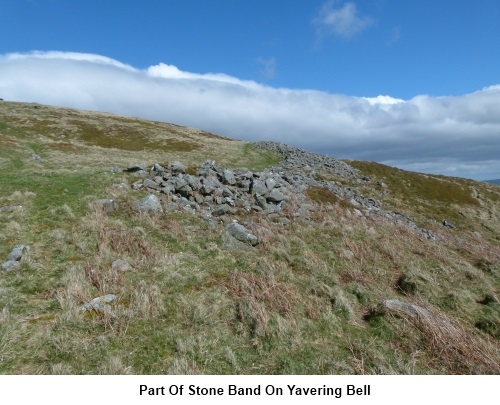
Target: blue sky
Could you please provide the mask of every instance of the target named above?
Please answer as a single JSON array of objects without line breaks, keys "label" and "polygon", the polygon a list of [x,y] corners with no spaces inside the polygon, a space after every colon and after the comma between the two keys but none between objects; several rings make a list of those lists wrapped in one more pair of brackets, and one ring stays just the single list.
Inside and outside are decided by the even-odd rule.
[{"label": "blue sky", "polygon": [[13,100],[32,101],[106,111],[195,126],[241,139],[274,139],[341,157],[374,160],[414,170],[482,179],[500,177],[500,4],[497,0],[367,0],[363,1],[321,0],[285,1],[243,0],[143,0],[139,1],[89,0],[0,0],[0,97]]}]

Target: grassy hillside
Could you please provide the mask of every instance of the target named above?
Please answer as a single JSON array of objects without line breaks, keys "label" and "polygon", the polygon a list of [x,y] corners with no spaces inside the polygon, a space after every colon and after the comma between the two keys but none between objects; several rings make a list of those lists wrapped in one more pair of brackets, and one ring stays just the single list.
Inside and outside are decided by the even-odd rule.
[{"label": "grassy hillside", "polygon": [[[191,169],[209,158],[224,166],[261,170],[280,161],[279,155],[253,148],[251,144],[176,125],[33,104],[0,102],[0,207],[23,206],[18,209],[0,211],[0,262],[4,261],[14,246],[21,244],[30,246],[19,267],[11,271],[0,271],[0,374],[263,374],[388,373],[393,374],[496,373],[500,371],[499,341],[500,337],[500,192],[498,186],[462,179],[416,174],[369,162],[348,162],[370,179],[362,182],[319,172],[317,177],[377,198],[386,210],[401,211],[438,237],[430,241],[397,221],[377,215],[357,217],[351,204],[323,190],[311,189],[306,194],[315,208],[310,222],[273,223],[256,214],[234,215],[232,219],[255,222],[263,227],[259,246],[239,252],[223,249],[224,223],[213,226],[199,215],[183,212],[148,214],[134,212],[129,206],[146,193],[113,186],[137,180],[130,173],[109,171],[112,166],[124,168],[133,163],[165,163],[179,160]],[[116,294],[111,313],[80,310],[82,304],[105,294]],[[427,315],[416,317],[380,304],[388,299],[406,303]],[[114,198],[120,209],[108,213],[93,204],[97,198]],[[131,269],[112,268],[113,261],[126,260]],[[442,226],[444,219],[454,223],[454,228]]]}]

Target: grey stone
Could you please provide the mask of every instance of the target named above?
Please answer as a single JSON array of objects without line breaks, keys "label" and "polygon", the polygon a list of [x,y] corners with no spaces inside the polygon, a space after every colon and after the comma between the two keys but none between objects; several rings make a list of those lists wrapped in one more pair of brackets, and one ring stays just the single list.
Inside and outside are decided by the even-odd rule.
[{"label": "grey stone", "polygon": [[266,195],[268,191],[267,187],[263,181],[257,179],[253,179],[250,186],[250,191],[253,195],[257,194],[262,195]]},{"label": "grey stone", "polygon": [[254,197],[256,204],[262,209],[267,209],[268,204],[267,203],[266,198],[260,195],[256,194],[255,193]]},{"label": "grey stone", "polygon": [[132,172],[132,175],[135,177],[140,177],[142,178],[147,177],[147,172],[144,170],[140,170]]},{"label": "grey stone", "polygon": [[42,161],[41,157],[38,154],[34,153],[31,155],[31,159],[36,162],[38,163]]},{"label": "grey stone", "polygon": [[0,212],[10,212],[22,209],[23,207],[20,205],[15,205],[11,206],[6,206],[0,207]]},{"label": "grey stone", "polygon": [[277,184],[275,179],[273,178],[267,178],[265,181],[265,186],[266,186],[268,190],[272,190],[276,185]]},{"label": "grey stone", "polygon": [[236,180],[234,174],[231,170],[226,169],[222,172],[221,176],[221,180],[223,184],[235,185],[236,184]]},{"label": "grey stone", "polygon": [[2,264],[2,269],[5,271],[10,271],[14,269],[20,265],[20,262],[18,261],[12,260],[8,260]]},{"label": "grey stone", "polygon": [[177,161],[171,163],[171,169],[172,173],[176,174],[183,173],[181,174],[185,173],[186,168],[185,167],[183,164]]},{"label": "grey stone", "polygon": [[158,173],[163,173],[167,170],[164,167],[156,163],[153,166],[153,171],[157,172]]},{"label": "grey stone", "polygon": [[163,209],[157,196],[151,194],[133,203],[132,206],[136,211],[145,212],[163,212]]},{"label": "grey stone", "polygon": [[118,209],[118,204],[115,200],[111,199],[97,199],[99,200],[95,200],[94,204],[106,212],[110,212],[114,211]]},{"label": "grey stone", "polygon": [[269,194],[267,197],[267,201],[278,203],[286,199],[287,199],[287,197],[277,189],[273,189]]},{"label": "grey stone", "polygon": [[179,211],[180,208],[178,204],[174,202],[167,202],[164,206],[165,209],[170,212],[174,212]]},{"label": "grey stone", "polygon": [[237,223],[231,223],[226,227],[225,231],[227,234],[241,242],[251,244],[249,245],[256,246],[259,242],[259,238],[252,233],[246,228],[242,225]]},{"label": "grey stone", "polygon": [[428,310],[422,307],[404,302],[396,300],[385,300],[380,303],[381,307],[386,310],[402,313],[411,317],[417,319],[423,316],[428,318],[432,318],[432,316]]},{"label": "grey stone", "polygon": [[95,298],[81,306],[79,310],[86,311],[90,311],[92,310],[103,313],[110,314],[112,310],[110,303],[116,301],[117,296],[113,294],[108,294],[103,296]]},{"label": "grey stone", "polygon": [[111,268],[113,270],[121,272],[125,272],[131,270],[131,266],[127,262],[120,259],[113,261]]},{"label": "grey stone", "polygon": [[163,178],[163,177],[158,175],[154,177],[153,180],[156,184],[160,185],[164,185],[166,183]]},{"label": "grey stone", "polygon": [[452,229],[455,229],[456,227],[453,223],[447,220],[445,220],[442,222],[443,226],[448,227]]},{"label": "grey stone", "polygon": [[185,180],[192,190],[198,190],[200,187],[200,181],[194,176],[187,174],[184,177]]},{"label": "grey stone", "polygon": [[116,183],[118,184],[113,184],[113,187],[120,189],[127,189],[130,187],[125,183]]},{"label": "grey stone", "polygon": [[108,171],[111,173],[117,173],[122,171],[119,167],[115,166],[113,166],[108,169]]},{"label": "grey stone", "polygon": [[16,245],[9,254],[7,258],[7,261],[20,261],[25,251],[28,250],[28,246],[24,245]]},{"label": "grey stone", "polygon": [[202,183],[200,187],[200,191],[203,195],[207,195],[212,194],[215,190],[221,186],[220,182],[214,177],[216,176],[208,176],[202,179]]},{"label": "grey stone", "polygon": [[173,184],[169,183],[165,183],[163,187],[161,187],[160,192],[167,195],[172,193],[175,191],[175,187]]},{"label": "grey stone", "polygon": [[139,180],[132,183],[131,188],[134,190],[138,190],[142,188],[143,188],[143,182]]},{"label": "grey stone", "polygon": [[359,210],[355,208],[354,211],[355,215],[358,217],[363,217],[363,213]]},{"label": "grey stone", "polygon": [[212,211],[212,216],[221,216],[231,211],[231,207],[230,206],[226,204],[222,204]]}]

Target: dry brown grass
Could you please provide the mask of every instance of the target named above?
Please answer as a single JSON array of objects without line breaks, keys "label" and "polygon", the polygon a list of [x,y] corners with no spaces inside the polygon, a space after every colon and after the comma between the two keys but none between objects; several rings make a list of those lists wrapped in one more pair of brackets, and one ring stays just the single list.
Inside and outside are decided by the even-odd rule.
[{"label": "dry brown grass", "polygon": [[420,305],[414,305],[414,309],[418,312],[418,316],[399,315],[420,331],[428,348],[432,350],[434,357],[433,361],[436,368],[444,368],[448,374],[500,374],[500,352],[496,343],[490,339],[480,340],[476,334],[428,303],[424,303]]},{"label": "dry brown grass", "polygon": [[244,273],[233,271],[227,277],[217,282],[228,290],[234,298],[236,304],[237,320],[248,326],[251,336],[255,337],[260,336],[266,336],[270,333],[268,325],[272,314],[277,314],[285,318],[291,318],[298,315],[302,311],[309,313],[315,312],[312,308],[295,289],[293,285],[278,281],[273,275],[267,274]]}]

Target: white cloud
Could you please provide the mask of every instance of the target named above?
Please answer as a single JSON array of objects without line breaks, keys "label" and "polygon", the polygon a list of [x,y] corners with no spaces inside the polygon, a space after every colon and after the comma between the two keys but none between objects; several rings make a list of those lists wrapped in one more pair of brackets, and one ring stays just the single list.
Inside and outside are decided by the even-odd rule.
[{"label": "white cloud", "polygon": [[500,177],[500,85],[491,86],[463,96],[443,97],[417,96],[409,100],[396,99],[386,95],[366,98],[334,94],[319,91],[276,88],[218,73],[201,74],[185,72],[174,66],[161,63],[142,71],[112,59],[97,55],[55,52],[27,54],[11,54],[0,56],[0,97],[6,100],[27,101],[109,112],[196,127],[234,138],[249,140],[275,140],[338,157],[379,161],[404,168],[481,179]]},{"label": "white cloud", "polygon": [[357,8],[355,4],[351,2],[347,2],[342,6],[338,8],[333,7],[339,2],[336,0],[330,0],[323,5],[318,15],[313,22],[316,27],[318,36],[321,37],[329,33],[342,37],[351,37],[361,32],[374,23],[374,19],[366,16],[359,16]]}]

